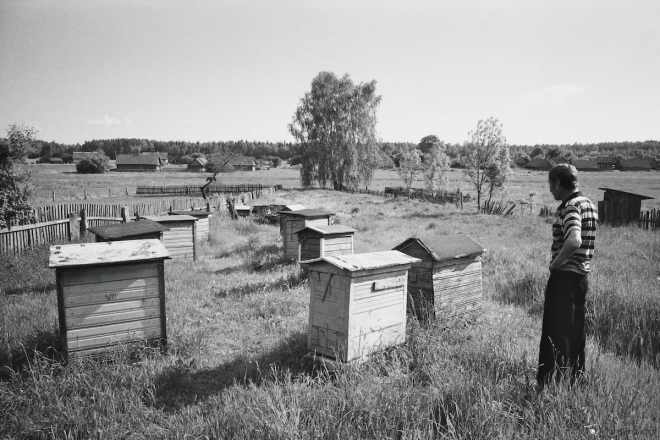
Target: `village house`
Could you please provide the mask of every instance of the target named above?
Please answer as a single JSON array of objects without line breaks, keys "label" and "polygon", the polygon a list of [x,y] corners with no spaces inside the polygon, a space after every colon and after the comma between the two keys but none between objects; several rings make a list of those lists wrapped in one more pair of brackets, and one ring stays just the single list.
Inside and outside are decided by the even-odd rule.
[{"label": "village house", "polygon": [[254,157],[241,156],[237,156],[229,160],[228,164],[235,170],[252,171],[256,171],[256,162]]},{"label": "village house", "polygon": [[538,158],[530,161],[525,167],[526,169],[537,170],[541,170],[546,171],[551,169],[556,163],[552,160],[544,158]]},{"label": "village house", "polygon": [[168,156],[168,152],[141,152],[138,154],[143,155],[157,155],[160,157],[162,165],[163,164],[169,164]]},{"label": "village house", "polygon": [[644,159],[620,159],[615,165],[615,169],[622,171],[650,171],[651,167],[648,161]]},{"label": "village house", "polygon": [[205,158],[199,157],[194,159],[188,164],[188,170],[194,172],[204,172],[209,161]]},{"label": "village house", "polygon": [[652,170],[656,170],[660,168],[660,164],[656,158],[652,157],[648,156],[650,157],[644,157],[643,159],[648,161],[649,164]]},{"label": "village house", "polygon": [[598,165],[597,161],[593,160],[579,159],[575,159],[572,164],[573,164],[578,171],[598,171]]},{"label": "village house", "polygon": [[614,170],[618,161],[619,160],[615,157],[599,157],[596,159],[597,161],[599,171],[603,171]]},{"label": "village house", "polygon": [[117,154],[116,163],[116,171],[160,171],[162,168],[162,162],[159,155],[144,155],[122,154]]}]

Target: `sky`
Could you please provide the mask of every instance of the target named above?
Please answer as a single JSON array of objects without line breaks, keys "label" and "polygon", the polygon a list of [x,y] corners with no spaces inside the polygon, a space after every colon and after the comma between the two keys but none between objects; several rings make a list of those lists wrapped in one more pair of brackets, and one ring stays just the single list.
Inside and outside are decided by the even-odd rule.
[{"label": "sky", "polygon": [[245,0],[121,1],[0,0],[0,137],[12,123],[35,126],[39,140],[78,144],[91,139],[126,138],[196,141],[294,141],[287,128],[299,102],[319,72],[329,71],[341,76],[348,74],[355,83],[377,80],[376,92],[383,97],[378,112],[378,134],[386,142],[417,142],[431,133],[448,143],[463,143],[481,119],[495,117],[501,122],[508,144],[560,144],[660,140],[660,0],[590,1],[501,0],[419,1]]}]

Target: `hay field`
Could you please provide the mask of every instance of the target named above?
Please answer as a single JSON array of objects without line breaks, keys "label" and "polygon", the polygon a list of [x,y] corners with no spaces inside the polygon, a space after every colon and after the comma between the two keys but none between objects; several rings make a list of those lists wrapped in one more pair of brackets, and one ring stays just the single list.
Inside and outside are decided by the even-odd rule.
[{"label": "hay field", "polygon": [[453,322],[442,317],[430,325],[409,320],[407,343],[376,355],[360,366],[346,365],[335,378],[310,374],[299,362],[305,353],[309,295],[307,282],[299,279],[294,265],[283,263],[277,227],[219,216],[213,221],[211,242],[203,246],[200,261],[168,261],[166,265],[167,311],[170,352],[162,356],[147,349],[140,351],[118,350],[110,362],[80,361],[65,365],[56,360],[57,321],[53,270],[46,269],[46,247],[15,258],[3,257],[0,266],[0,437],[33,438],[265,438],[502,439],[589,438],[652,439],[660,438],[660,375],[657,368],[660,350],[660,300],[657,294],[660,281],[660,234],[633,228],[600,228],[588,304],[587,382],[573,389],[565,383],[537,395],[534,383],[540,333],[543,288],[547,279],[551,234],[549,221],[521,213],[505,218],[412,201],[319,190],[287,190],[271,197],[273,203],[301,203],[309,207],[333,210],[341,223],[357,228],[355,252],[386,250],[418,231],[471,235],[489,249],[484,259],[485,313],[473,322]]}]

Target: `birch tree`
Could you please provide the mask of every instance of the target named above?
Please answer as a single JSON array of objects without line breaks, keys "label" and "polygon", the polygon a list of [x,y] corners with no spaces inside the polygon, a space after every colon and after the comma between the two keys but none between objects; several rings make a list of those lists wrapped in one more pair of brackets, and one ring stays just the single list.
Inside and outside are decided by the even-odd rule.
[{"label": "birch tree", "polygon": [[376,81],[355,85],[347,74],[340,79],[332,72],[321,72],[312,81],[311,90],[303,96],[288,128],[297,141],[298,154],[301,160],[301,180],[303,186],[308,187],[317,183],[323,187],[331,184],[334,189],[356,188],[361,184],[368,184],[371,180],[378,160],[379,150],[379,142],[376,127],[377,120],[376,112],[382,98],[376,94]]}]

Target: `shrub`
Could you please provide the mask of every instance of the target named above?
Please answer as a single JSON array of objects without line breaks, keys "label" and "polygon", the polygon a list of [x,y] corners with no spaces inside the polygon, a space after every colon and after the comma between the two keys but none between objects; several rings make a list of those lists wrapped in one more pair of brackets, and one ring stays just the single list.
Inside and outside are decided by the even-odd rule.
[{"label": "shrub", "polygon": [[76,164],[76,169],[78,173],[85,174],[100,174],[104,173],[110,168],[109,163],[108,157],[103,154],[97,154],[92,157],[83,159]]}]

